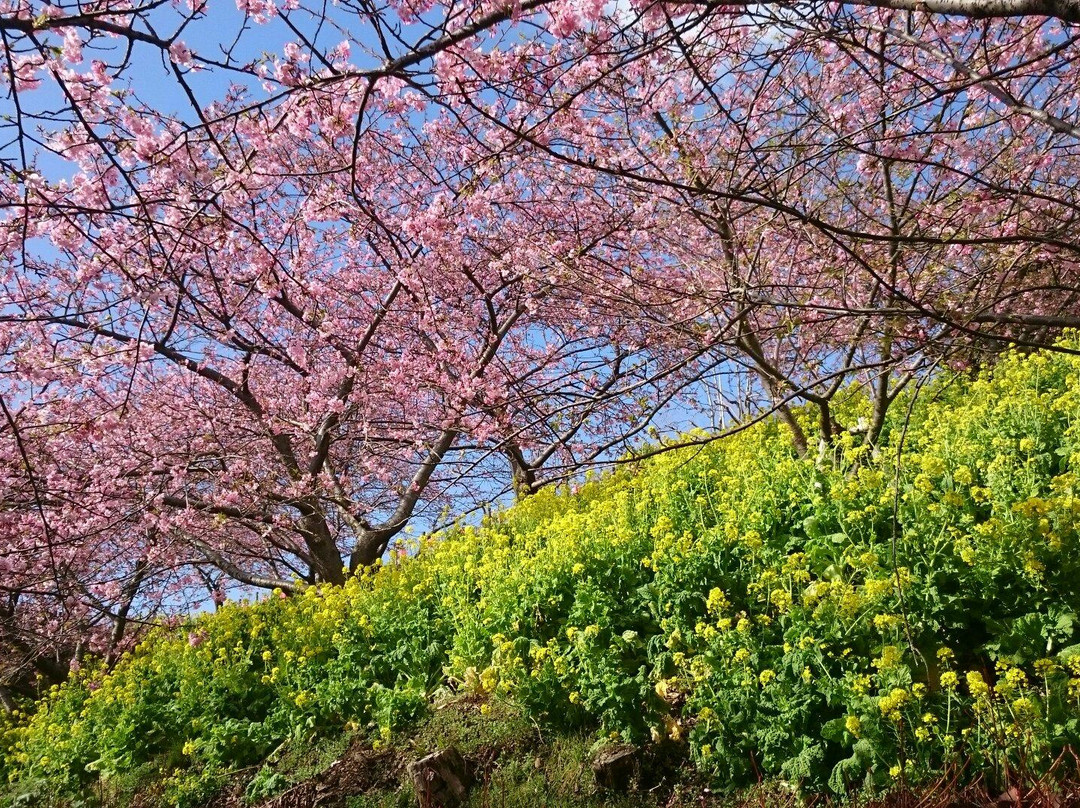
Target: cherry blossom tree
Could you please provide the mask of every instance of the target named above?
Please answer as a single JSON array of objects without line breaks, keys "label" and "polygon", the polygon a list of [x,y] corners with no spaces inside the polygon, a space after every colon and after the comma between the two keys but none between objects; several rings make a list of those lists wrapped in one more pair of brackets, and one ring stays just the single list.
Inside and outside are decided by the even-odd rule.
[{"label": "cherry blossom tree", "polygon": [[[271,113],[223,118],[202,132],[142,129],[121,159],[77,128],[65,134],[63,150],[78,164],[75,179],[28,184],[5,229],[9,274],[4,313],[8,458],[13,495],[5,512],[5,556],[12,597],[11,645],[30,645],[22,635],[59,636],[59,604],[73,603],[92,650],[111,653],[135,603],[142,612],[184,608],[206,583],[218,597],[221,577],[248,587],[293,589],[297,582],[333,582],[378,559],[419,508],[499,494],[486,480],[493,453],[509,458],[515,487],[524,492],[542,484],[545,466],[572,466],[616,449],[700,370],[701,352],[678,351],[597,291],[618,286],[627,257],[649,248],[649,212],[554,172],[546,178],[523,157],[486,158],[462,169],[453,162],[468,147],[446,115],[415,124],[425,100],[390,78],[335,89],[293,93]],[[379,124],[361,138],[347,122],[361,113]],[[29,613],[34,632],[15,619],[16,608]]]},{"label": "cherry blossom tree", "polygon": [[[651,7],[597,50],[587,72],[575,64],[526,115],[516,111],[530,100],[518,93],[514,115],[477,104],[478,93],[462,93],[453,99],[487,122],[498,121],[555,159],[660,197],[667,216],[692,218],[661,249],[697,277],[663,280],[694,295],[715,321],[708,338],[748,366],[805,451],[809,439],[786,407],[791,400],[809,403],[820,412],[819,435],[826,440],[843,428],[859,429],[876,441],[888,406],[905,384],[938,364],[971,365],[1007,345],[1051,345],[1062,327],[1076,327],[1075,177],[1078,133],[1071,72],[1076,46],[1071,29],[1040,18],[972,25],[971,20],[837,8],[831,16],[776,13],[768,8],[734,12]],[[871,388],[874,410],[864,425],[838,425],[829,402],[853,383]],[[484,67],[462,56],[461,70],[474,65],[474,90],[488,80]]]}]

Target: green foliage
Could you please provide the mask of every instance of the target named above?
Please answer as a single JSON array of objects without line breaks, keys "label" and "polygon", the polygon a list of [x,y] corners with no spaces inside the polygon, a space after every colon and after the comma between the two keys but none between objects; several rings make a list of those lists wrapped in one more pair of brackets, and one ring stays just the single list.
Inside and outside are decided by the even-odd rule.
[{"label": "green foliage", "polygon": [[[310,588],[300,596],[226,607],[181,631],[156,631],[109,675],[87,670],[43,700],[34,714],[2,726],[0,773],[17,785],[44,780],[58,793],[79,794],[92,781],[156,766],[170,804],[195,805],[231,770],[257,764],[296,733],[323,736],[370,726],[383,742],[423,713],[441,689],[515,702],[531,721],[569,733],[581,729],[634,742],[685,743],[697,766],[731,788],[772,774],[809,789],[924,780],[952,761],[972,761],[980,772],[1045,768],[1062,746],[1080,742],[1080,477],[1080,360],[1059,353],[1006,358],[990,376],[938,385],[911,406],[898,401],[882,445],[874,450],[848,434],[825,460],[797,458],[782,427],[769,423],[695,451],[668,454],[568,492],[543,491],[484,523],[419,543],[413,554],[335,587]],[[867,406],[855,396],[845,405],[853,422]]]}]

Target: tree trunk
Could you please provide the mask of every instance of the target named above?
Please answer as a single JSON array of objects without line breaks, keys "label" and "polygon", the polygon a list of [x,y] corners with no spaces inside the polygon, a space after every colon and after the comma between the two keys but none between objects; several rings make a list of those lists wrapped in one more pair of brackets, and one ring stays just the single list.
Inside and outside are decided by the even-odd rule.
[{"label": "tree trunk", "polygon": [[522,499],[534,493],[537,489],[535,469],[529,464],[519,446],[513,442],[507,442],[503,448],[503,452],[508,459],[511,471],[513,488],[516,498]]}]

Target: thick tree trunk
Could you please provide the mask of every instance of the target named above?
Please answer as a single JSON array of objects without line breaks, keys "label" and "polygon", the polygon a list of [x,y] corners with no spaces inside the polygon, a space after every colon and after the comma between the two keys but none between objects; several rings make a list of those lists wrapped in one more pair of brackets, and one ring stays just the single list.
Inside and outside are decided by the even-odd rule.
[{"label": "thick tree trunk", "polygon": [[304,513],[301,523],[301,531],[310,554],[310,567],[315,580],[339,585],[344,584],[346,577],[344,561],[322,512],[313,503],[307,502],[302,505]]},{"label": "thick tree trunk", "polygon": [[344,584],[346,579],[346,573],[343,559],[335,544],[331,541],[308,542],[312,555],[312,570],[317,580],[339,585]]},{"label": "thick tree trunk", "polygon": [[381,557],[387,546],[389,537],[383,535],[383,531],[369,531],[358,538],[350,559],[350,571],[355,572],[364,567],[371,566]]},{"label": "thick tree trunk", "polygon": [[518,499],[524,498],[534,493],[537,489],[536,471],[527,461],[523,453],[516,443],[508,442],[503,446],[503,452],[507,458],[511,469],[513,490]]}]

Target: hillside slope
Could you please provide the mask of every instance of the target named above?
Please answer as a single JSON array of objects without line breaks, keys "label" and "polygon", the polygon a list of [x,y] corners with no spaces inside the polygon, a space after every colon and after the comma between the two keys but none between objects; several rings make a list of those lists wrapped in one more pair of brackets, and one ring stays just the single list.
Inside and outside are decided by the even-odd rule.
[{"label": "hillside slope", "polygon": [[[1007,357],[991,376],[925,389],[914,404],[896,403],[885,444],[874,452],[850,434],[823,457],[798,458],[780,425],[763,424],[717,443],[660,456],[566,492],[543,491],[484,523],[421,541],[411,553],[348,582],[249,605],[231,604],[179,631],[155,630],[107,676],[88,666],[24,716],[9,717],[2,731],[0,773],[10,785],[0,804],[143,789],[162,805],[201,805],[241,770],[247,778],[291,747],[354,734],[373,752],[402,742],[436,704],[467,701],[482,716],[509,713],[553,737],[617,740],[656,750],[695,769],[694,777],[726,790],[774,777],[807,791],[843,792],[853,786],[928,781],[953,764],[1002,784],[1023,773],[1037,777],[1065,747],[1080,742],[1080,480],[1080,359],[1059,354]],[[844,420],[855,423],[866,403],[853,394]]]}]

